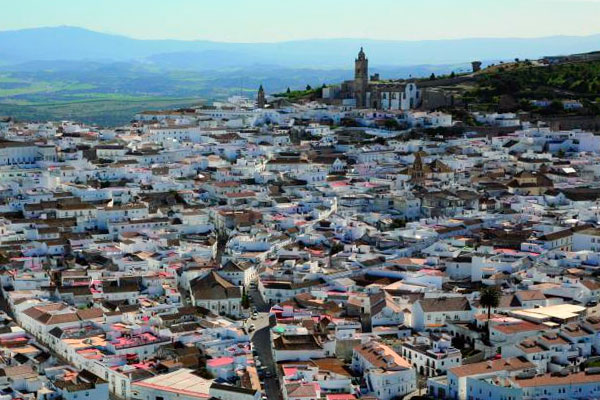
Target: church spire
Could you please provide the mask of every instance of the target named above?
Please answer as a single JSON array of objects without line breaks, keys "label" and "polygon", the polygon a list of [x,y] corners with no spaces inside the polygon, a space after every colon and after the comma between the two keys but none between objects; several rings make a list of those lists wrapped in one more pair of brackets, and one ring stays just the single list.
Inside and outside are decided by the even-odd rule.
[{"label": "church spire", "polygon": [[258,108],[265,108],[266,104],[266,101],[264,89],[262,85],[262,83],[259,87],[257,97],[257,104]]},{"label": "church spire", "polygon": [[424,168],[420,150],[419,152],[416,152],[414,157],[415,157],[412,168],[411,173],[411,179],[413,182],[420,183],[424,180]]},{"label": "church spire", "polygon": [[368,61],[364,52],[363,47],[361,47],[355,62],[354,94],[355,99],[357,108],[363,108],[367,107],[367,99],[368,77]]},{"label": "church spire", "polygon": [[364,52],[362,45],[359,52],[357,60],[362,61],[366,60],[366,56]]},{"label": "church spire", "polygon": [[419,150],[417,153],[416,151],[414,158],[413,169],[418,171],[422,171],[423,167],[422,156],[421,158],[421,153]]}]

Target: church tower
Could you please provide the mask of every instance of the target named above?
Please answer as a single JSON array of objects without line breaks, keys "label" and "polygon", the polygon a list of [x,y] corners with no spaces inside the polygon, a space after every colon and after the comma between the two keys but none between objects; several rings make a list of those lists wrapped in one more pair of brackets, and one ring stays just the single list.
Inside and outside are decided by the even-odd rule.
[{"label": "church tower", "polygon": [[415,183],[419,184],[423,182],[425,177],[424,174],[424,167],[421,155],[421,151],[417,152],[416,151],[415,157],[411,171],[411,180]]},{"label": "church tower", "polygon": [[257,104],[258,108],[265,108],[266,103],[265,94],[262,84],[261,84],[258,90],[257,100]]},{"label": "church tower", "polygon": [[357,58],[355,60],[355,67],[354,90],[357,108],[367,108],[367,103],[366,99],[368,80],[368,60],[366,57],[362,47],[361,48]]}]

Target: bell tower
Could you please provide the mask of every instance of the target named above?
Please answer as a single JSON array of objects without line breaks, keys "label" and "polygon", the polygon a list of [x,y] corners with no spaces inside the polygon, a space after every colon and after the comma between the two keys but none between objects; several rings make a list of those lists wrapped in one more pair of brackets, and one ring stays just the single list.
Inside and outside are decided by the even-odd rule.
[{"label": "bell tower", "polygon": [[361,48],[355,61],[354,93],[356,101],[356,108],[367,108],[366,97],[368,81],[368,60],[366,57],[362,47]]},{"label": "bell tower", "polygon": [[263,86],[261,84],[258,90],[257,99],[257,104],[258,108],[265,108],[266,102],[265,94]]}]

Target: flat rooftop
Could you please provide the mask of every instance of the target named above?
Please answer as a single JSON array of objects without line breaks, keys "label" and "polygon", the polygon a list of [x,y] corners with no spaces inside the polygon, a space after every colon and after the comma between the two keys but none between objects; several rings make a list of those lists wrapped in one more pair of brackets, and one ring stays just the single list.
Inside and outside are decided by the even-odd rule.
[{"label": "flat rooftop", "polygon": [[175,393],[189,397],[206,398],[210,398],[209,391],[210,387],[213,382],[203,378],[193,373],[191,369],[183,368],[167,374],[160,375],[133,383],[134,386],[152,389],[156,391],[165,391]]}]

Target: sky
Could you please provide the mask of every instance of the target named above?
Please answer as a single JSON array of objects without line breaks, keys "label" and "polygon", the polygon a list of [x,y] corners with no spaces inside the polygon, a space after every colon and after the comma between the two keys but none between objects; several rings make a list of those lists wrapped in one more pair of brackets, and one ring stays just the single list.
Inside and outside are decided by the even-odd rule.
[{"label": "sky", "polygon": [[209,40],[233,42],[272,42],[320,38],[363,38],[397,40],[417,40],[486,37],[536,37],[558,35],[588,35],[600,33],[600,0],[19,0],[15,1],[1,0],[0,30],[8,30],[63,25],[76,26],[106,33],[118,34],[141,39],[162,39]]}]

